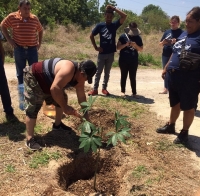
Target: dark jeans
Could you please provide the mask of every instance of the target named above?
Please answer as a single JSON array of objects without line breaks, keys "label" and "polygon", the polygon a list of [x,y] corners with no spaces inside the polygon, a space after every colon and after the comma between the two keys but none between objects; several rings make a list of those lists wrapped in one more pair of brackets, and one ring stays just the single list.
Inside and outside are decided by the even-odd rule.
[{"label": "dark jeans", "polygon": [[0,93],[3,106],[4,112],[7,114],[13,114],[13,109],[11,105],[11,99],[9,90],[6,76],[5,74],[4,65],[3,65],[1,57],[0,58]]},{"label": "dark jeans", "polygon": [[137,60],[133,62],[126,61],[121,59],[119,59],[119,65],[121,73],[121,78],[120,82],[121,86],[121,92],[125,93],[126,87],[126,82],[128,74],[129,72],[129,77],[132,90],[132,92],[134,95],[137,94],[136,87],[136,75],[138,66],[138,62]]},{"label": "dark jeans", "polygon": [[22,84],[23,82],[23,70],[26,66],[26,61],[28,61],[28,64],[29,66],[36,62],[38,62],[38,54],[37,47],[31,47],[27,49],[22,48],[24,47],[19,46],[15,48],[14,49],[14,55],[16,67],[18,82],[18,84]]}]

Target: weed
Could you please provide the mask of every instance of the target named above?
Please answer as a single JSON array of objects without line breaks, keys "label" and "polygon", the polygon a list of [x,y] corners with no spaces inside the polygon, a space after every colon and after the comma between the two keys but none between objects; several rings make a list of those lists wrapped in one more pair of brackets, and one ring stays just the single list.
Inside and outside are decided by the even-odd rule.
[{"label": "weed", "polygon": [[154,56],[148,53],[147,54],[143,53],[140,53],[140,56],[139,54],[138,60],[139,64],[146,66],[150,64],[157,65],[155,66],[160,66],[161,64],[161,60],[158,60],[153,57]]},{"label": "weed", "polygon": [[36,134],[38,134],[42,132],[42,126],[43,125],[37,124],[34,129]]},{"label": "weed", "polygon": [[165,151],[172,150],[177,146],[172,143],[166,140],[160,140],[162,141],[158,141],[156,145],[156,149],[158,150]]},{"label": "weed", "polygon": [[57,160],[63,156],[58,152],[54,152],[50,153],[46,151],[41,151],[43,152],[36,152],[36,153],[33,157],[30,163],[29,162],[29,167],[31,168],[35,168],[35,169],[39,167],[39,165],[47,165],[51,159],[56,160]]},{"label": "weed", "polygon": [[119,60],[115,61],[112,63],[112,67],[119,67],[118,61]]},{"label": "weed", "polygon": [[136,167],[132,173],[135,178],[141,178],[143,175],[148,174],[149,174],[148,170],[147,169],[144,165],[140,165]]},{"label": "weed", "polygon": [[10,164],[8,166],[7,164],[5,171],[9,173],[14,173],[16,171],[14,166]]}]

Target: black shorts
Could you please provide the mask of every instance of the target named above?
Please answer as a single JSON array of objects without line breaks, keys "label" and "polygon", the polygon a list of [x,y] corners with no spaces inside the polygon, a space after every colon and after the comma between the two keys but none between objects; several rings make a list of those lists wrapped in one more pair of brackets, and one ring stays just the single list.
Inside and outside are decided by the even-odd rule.
[{"label": "black shorts", "polygon": [[200,78],[200,73],[197,71],[188,71],[186,72],[178,70],[172,70],[167,72],[169,80],[169,94],[170,106],[172,107],[180,103],[180,107],[182,111],[193,109],[193,108],[196,109],[198,100],[198,96],[200,88],[200,82],[199,84]]}]

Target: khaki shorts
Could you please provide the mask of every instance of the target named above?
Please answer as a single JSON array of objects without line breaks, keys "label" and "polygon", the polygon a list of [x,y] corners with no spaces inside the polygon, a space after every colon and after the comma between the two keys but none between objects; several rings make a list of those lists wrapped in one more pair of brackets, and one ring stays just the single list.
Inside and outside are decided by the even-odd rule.
[{"label": "khaki shorts", "polygon": [[[32,67],[30,66],[26,66],[24,70],[24,90],[25,104],[25,108],[26,114],[29,118],[33,118],[36,119],[38,113],[41,108],[44,101],[45,99],[46,104],[49,105],[53,104],[54,106],[59,107],[60,107],[55,101],[50,94],[45,94],[42,90],[36,79],[32,73]],[[67,103],[67,96],[63,89],[63,94],[66,101]]]}]

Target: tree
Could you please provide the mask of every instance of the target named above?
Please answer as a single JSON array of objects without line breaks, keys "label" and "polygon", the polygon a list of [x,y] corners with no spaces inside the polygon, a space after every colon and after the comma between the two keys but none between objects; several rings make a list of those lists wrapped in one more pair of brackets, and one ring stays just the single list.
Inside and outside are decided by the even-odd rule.
[{"label": "tree", "polygon": [[88,16],[88,25],[95,24],[99,22],[100,21],[99,6],[99,1],[95,0],[88,0],[87,3],[87,7],[89,11]]},{"label": "tree", "polygon": [[149,5],[143,8],[141,16],[142,20],[143,18],[144,24],[148,24],[148,27],[150,27],[150,29],[160,30],[163,31],[167,29],[169,25],[169,16],[158,6],[156,6],[152,4]]}]

